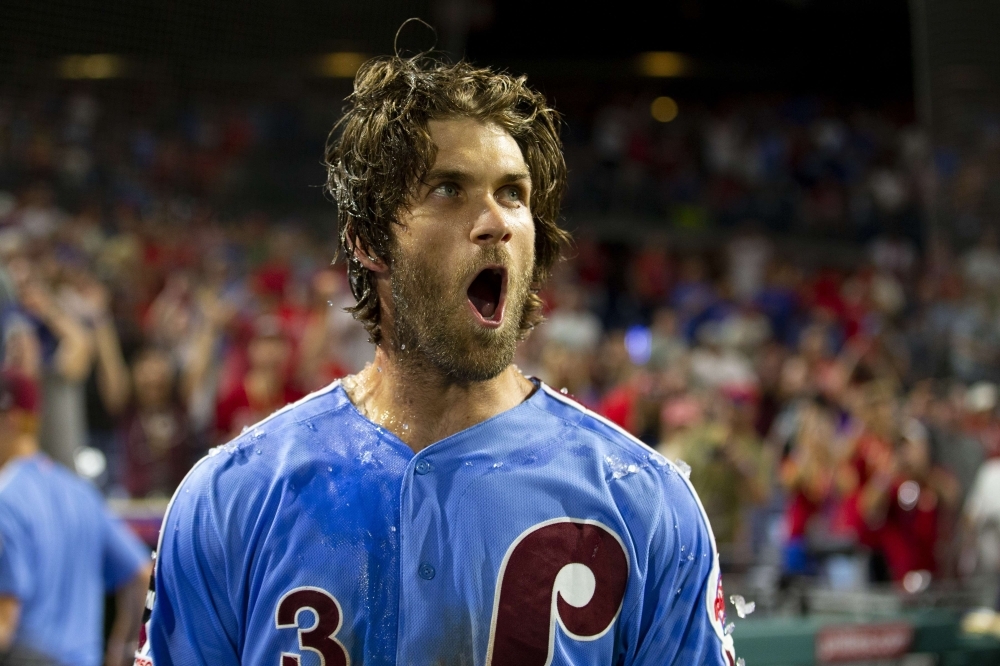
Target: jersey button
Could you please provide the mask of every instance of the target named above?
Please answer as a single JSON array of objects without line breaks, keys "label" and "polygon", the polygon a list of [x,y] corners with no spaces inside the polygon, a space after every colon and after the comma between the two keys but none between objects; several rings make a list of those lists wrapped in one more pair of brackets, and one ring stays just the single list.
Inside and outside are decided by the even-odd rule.
[{"label": "jersey button", "polygon": [[418,569],[418,574],[422,579],[426,580],[430,580],[434,578],[436,573],[434,567],[427,563],[422,563]]},{"label": "jersey button", "polygon": [[420,459],[415,465],[415,472],[420,475],[424,475],[428,473],[433,470],[433,466],[426,459]]}]

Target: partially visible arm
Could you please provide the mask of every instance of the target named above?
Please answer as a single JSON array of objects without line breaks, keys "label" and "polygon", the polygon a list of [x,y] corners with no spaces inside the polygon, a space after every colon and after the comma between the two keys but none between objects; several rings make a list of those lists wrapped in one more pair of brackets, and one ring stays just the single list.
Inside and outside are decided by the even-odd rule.
[{"label": "partially visible arm", "polygon": [[107,642],[105,657],[105,666],[120,666],[131,663],[137,646],[139,629],[144,609],[146,593],[153,567],[148,563],[135,576],[116,591],[116,613]]},{"label": "partially visible arm", "polygon": [[14,638],[16,634],[20,615],[21,604],[18,598],[11,596],[0,596],[0,653],[8,651],[12,646]]},{"label": "partially visible arm", "polygon": [[79,381],[87,377],[92,359],[92,348],[91,337],[85,328],[71,316],[66,313],[57,305],[49,292],[39,284],[29,283],[22,288],[21,298],[23,306],[44,322],[59,340],[54,359],[55,370],[67,381]]},{"label": "partially visible arm", "polygon": [[128,403],[130,392],[130,384],[128,370],[122,352],[117,332],[110,317],[103,317],[94,324],[94,339],[96,350],[96,365],[98,389],[105,408],[112,415],[120,414]]},{"label": "partially visible arm", "polygon": [[662,509],[649,516],[650,541],[636,564],[643,573],[641,598],[633,608],[621,610],[630,649],[624,656],[624,665],[633,666],[736,666],[732,637],[724,631],[725,600],[722,591],[718,555],[707,519],[692,487],[678,472],[662,473],[660,489],[645,494],[655,498],[655,504]]}]

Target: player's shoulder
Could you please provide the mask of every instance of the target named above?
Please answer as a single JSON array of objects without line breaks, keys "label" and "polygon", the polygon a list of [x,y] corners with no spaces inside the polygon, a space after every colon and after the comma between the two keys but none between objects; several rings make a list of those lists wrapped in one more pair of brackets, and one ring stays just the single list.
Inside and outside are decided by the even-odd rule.
[{"label": "player's shoulder", "polygon": [[[258,483],[274,475],[285,473],[290,458],[308,458],[310,453],[334,449],[345,442],[344,431],[350,428],[349,402],[338,381],[282,408],[258,422],[243,429],[242,433],[228,442],[210,449],[192,468],[182,482],[178,490],[188,494],[218,483],[223,479],[229,488],[245,483]],[[322,431],[325,446],[319,447],[312,446]]]},{"label": "player's shoulder", "polygon": [[676,472],[676,467],[656,451],[621,427],[583,405],[568,395],[555,390],[544,383],[539,383],[539,390],[544,393],[543,399],[534,403],[541,409],[552,416],[562,420],[572,432],[572,437],[577,440],[582,440],[593,447],[594,455],[620,456],[623,461]]},{"label": "player's shoulder", "polygon": [[540,390],[545,392],[544,399],[536,403],[543,410],[564,422],[568,428],[566,439],[572,441],[576,450],[584,449],[604,467],[606,479],[616,492],[644,496],[651,509],[658,510],[667,504],[674,513],[687,514],[690,518],[705,520],[701,503],[685,471],[624,429],[581,404],[569,396],[541,383]]},{"label": "player's shoulder", "polygon": [[269,497],[292,493],[319,477],[346,479],[372,473],[372,469],[395,471],[405,465],[405,452],[398,451],[398,444],[359,414],[338,382],[334,382],[245,429],[242,434],[225,444],[214,448],[191,469],[174,494],[169,511],[212,513],[223,519],[228,511],[251,512]]}]

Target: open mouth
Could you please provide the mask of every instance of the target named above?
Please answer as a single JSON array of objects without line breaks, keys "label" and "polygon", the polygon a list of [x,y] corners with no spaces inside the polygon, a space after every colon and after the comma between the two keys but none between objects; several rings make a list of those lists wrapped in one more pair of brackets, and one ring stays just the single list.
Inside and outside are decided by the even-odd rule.
[{"label": "open mouth", "polygon": [[484,269],[477,274],[467,290],[468,300],[483,325],[497,326],[502,322],[505,301],[507,278],[506,270],[502,267],[492,266]]}]

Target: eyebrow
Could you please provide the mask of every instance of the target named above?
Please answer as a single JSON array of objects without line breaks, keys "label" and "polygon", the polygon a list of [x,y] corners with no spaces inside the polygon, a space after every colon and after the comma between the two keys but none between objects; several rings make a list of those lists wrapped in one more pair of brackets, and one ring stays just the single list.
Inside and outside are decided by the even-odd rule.
[{"label": "eyebrow", "polygon": [[[425,184],[431,181],[445,180],[454,181],[458,183],[465,183],[473,180],[472,175],[467,172],[457,169],[431,169],[422,180]],[[507,183],[511,183],[519,181],[531,181],[530,173],[526,172],[513,172],[502,175],[500,182]]]}]

